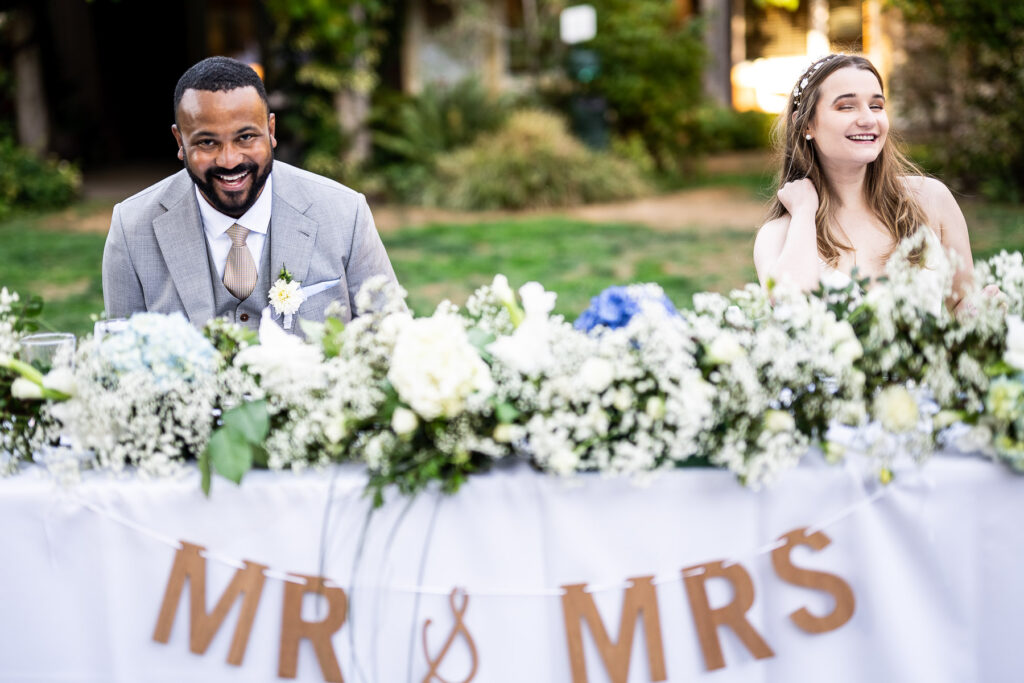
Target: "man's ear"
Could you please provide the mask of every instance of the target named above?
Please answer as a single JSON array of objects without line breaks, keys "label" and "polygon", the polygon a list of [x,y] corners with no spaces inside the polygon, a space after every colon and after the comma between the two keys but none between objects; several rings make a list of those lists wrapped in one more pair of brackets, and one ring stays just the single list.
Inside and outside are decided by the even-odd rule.
[{"label": "man's ear", "polygon": [[178,146],[177,158],[182,161],[184,160],[183,145],[182,137],[180,132],[177,127],[176,124],[172,124],[171,129],[172,134],[177,142]]},{"label": "man's ear", "polygon": [[268,118],[268,127],[270,140],[272,148],[276,148],[277,144],[275,135],[276,123],[276,118],[274,113],[269,113]]}]

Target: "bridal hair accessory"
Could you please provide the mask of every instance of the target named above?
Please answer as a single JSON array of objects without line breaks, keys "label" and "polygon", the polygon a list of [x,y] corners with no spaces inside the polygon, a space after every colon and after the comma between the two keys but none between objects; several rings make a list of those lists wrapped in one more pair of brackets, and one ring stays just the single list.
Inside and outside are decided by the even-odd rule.
[{"label": "bridal hair accessory", "polygon": [[845,53],[836,53],[825,56],[813,63],[806,71],[793,92],[793,110],[797,109],[799,105],[803,90],[806,88],[814,74],[824,65],[833,59],[845,56]]}]

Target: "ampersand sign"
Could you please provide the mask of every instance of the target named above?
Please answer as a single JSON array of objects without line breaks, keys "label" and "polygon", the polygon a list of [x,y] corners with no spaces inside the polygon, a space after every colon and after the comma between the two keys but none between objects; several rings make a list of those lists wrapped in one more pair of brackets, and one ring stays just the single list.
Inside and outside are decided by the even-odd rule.
[{"label": "ampersand sign", "polygon": [[[427,619],[424,624],[422,634],[423,650],[425,658],[429,665],[429,669],[422,683],[452,683],[442,678],[437,670],[454,642],[457,635],[461,634],[465,640],[470,652],[472,663],[472,667],[467,677],[459,683],[470,683],[475,676],[478,665],[478,657],[474,642],[463,621],[463,617],[468,605],[468,596],[464,590],[459,588],[454,588],[449,595],[449,601],[454,619],[454,626],[441,650],[435,659],[431,657],[428,649],[427,630],[433,620]],[[461,605],[456,604],[457,599],[461,599]]]}]

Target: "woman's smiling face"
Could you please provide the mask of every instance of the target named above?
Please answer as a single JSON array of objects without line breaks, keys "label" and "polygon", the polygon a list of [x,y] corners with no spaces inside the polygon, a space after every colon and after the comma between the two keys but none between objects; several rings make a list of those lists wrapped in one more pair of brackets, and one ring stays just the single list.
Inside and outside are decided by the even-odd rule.
[{"label": "woman's smiling face", "polygon": [[871,71],[845,66],[831,74],[822,82],[813,121],[807,128],[821,160],[827,166],[865,165],[877,159],[885,143],[889,127],[881,85]]}]

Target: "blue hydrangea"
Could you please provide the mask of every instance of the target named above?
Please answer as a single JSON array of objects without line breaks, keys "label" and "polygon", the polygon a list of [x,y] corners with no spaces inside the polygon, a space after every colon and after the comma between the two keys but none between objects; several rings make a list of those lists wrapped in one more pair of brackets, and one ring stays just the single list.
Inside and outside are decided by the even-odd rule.
[{"label": "blue hydrangea", "polygon": [[634,316],[644,310],[649,309],[657,310],[662,309],[669,315],[678,315],[677,310],[659,286],[648,284],[616,286],[608,287],[591,300],[591,304],[579,317],[574,324],[576,329],[588,332],[598,326],[613,329],[627,325]]},{"label": "blue hydrangea", "polygon": [[164,387],[178,380],[190,381],[215,372],[220,358],[214,346],[179,313],[168,315],[153,313],[139,313],[131,317],[125,331],[108,336],[99,342],[97,352],[101,359],[118,375],[139,371],[145,371],[152,375],[155,386]]}]

